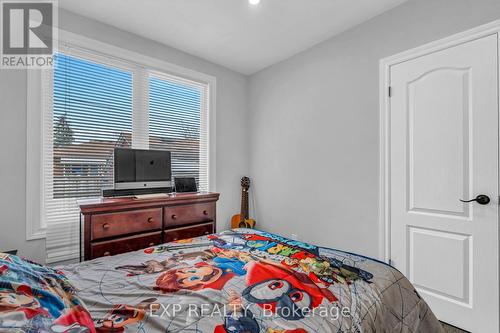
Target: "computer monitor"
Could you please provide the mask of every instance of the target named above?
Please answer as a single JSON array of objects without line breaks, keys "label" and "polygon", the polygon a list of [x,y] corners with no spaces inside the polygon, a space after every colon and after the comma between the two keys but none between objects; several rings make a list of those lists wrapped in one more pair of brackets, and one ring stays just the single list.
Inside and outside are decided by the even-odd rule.
[{"label": "computer monitor", "polygon": [[115,148],[114,153],[114,186],[116,190],[123,189],[137,189],[160,188],[172,187],[171,178],[171,152],[162,150],[147,150],[120,148]]}]

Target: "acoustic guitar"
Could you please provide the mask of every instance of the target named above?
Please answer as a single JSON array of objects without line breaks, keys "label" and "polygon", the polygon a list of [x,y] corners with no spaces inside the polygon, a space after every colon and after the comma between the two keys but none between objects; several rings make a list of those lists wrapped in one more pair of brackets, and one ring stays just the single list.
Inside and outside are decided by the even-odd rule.
[{"label": "acoustic guitar", "polygon": [[255,224],[255,220],[249,218],[249,199],[248,195],[250,186],[250,179],[247,177],[243,177],[241,180],[241,210],[239,214],[234,215],[231,219],[231,228],[254,228]]}]

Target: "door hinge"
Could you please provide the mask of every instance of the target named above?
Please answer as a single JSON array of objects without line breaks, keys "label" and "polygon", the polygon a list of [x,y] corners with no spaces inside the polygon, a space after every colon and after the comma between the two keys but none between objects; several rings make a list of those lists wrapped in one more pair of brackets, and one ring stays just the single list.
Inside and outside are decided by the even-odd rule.
[{"label": "door hinge", "polygon": [[388,96],[391,97],[392,95],[392,88],[390,85],[388,88]]}]

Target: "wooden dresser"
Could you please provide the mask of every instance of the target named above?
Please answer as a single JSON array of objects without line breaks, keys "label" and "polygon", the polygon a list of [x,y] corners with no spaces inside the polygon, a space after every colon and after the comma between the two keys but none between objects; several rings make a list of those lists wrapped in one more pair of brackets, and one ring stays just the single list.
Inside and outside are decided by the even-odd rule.
[{"label": "wooden dresser", "polygon": [[159,199],[111,198],[101,198],[81,200],[78,202],[81,210],[81,242],[80,260],[90,260],[95,258],[129,252],[172,241],[200,236],[216,232],[216,203],[219,198],[219,193],[192,193],[190,194],[176,194],[169,197]]}]

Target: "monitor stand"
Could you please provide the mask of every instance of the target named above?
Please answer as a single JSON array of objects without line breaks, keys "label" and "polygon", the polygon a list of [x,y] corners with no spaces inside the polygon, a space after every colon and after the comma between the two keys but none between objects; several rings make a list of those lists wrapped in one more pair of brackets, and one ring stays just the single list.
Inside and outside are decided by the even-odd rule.
[{"label": "monitor stand", "polygon": [[157,193],[163,194],[172,193],[172,187],[167,187],[165,188],[152,188],[130,189],[117,189],[111,188],[103,189],[102,194],[103,197],[133,197],[138,195],[149,194],[159,194]]},{"label": "monitor stand", "polygon": [[143,194],[135,195],[133,196],[137,199],[150,199],[161,198],[165,198],[169,197],[169,194],[167,193],[153,193],[151,194]]}]

